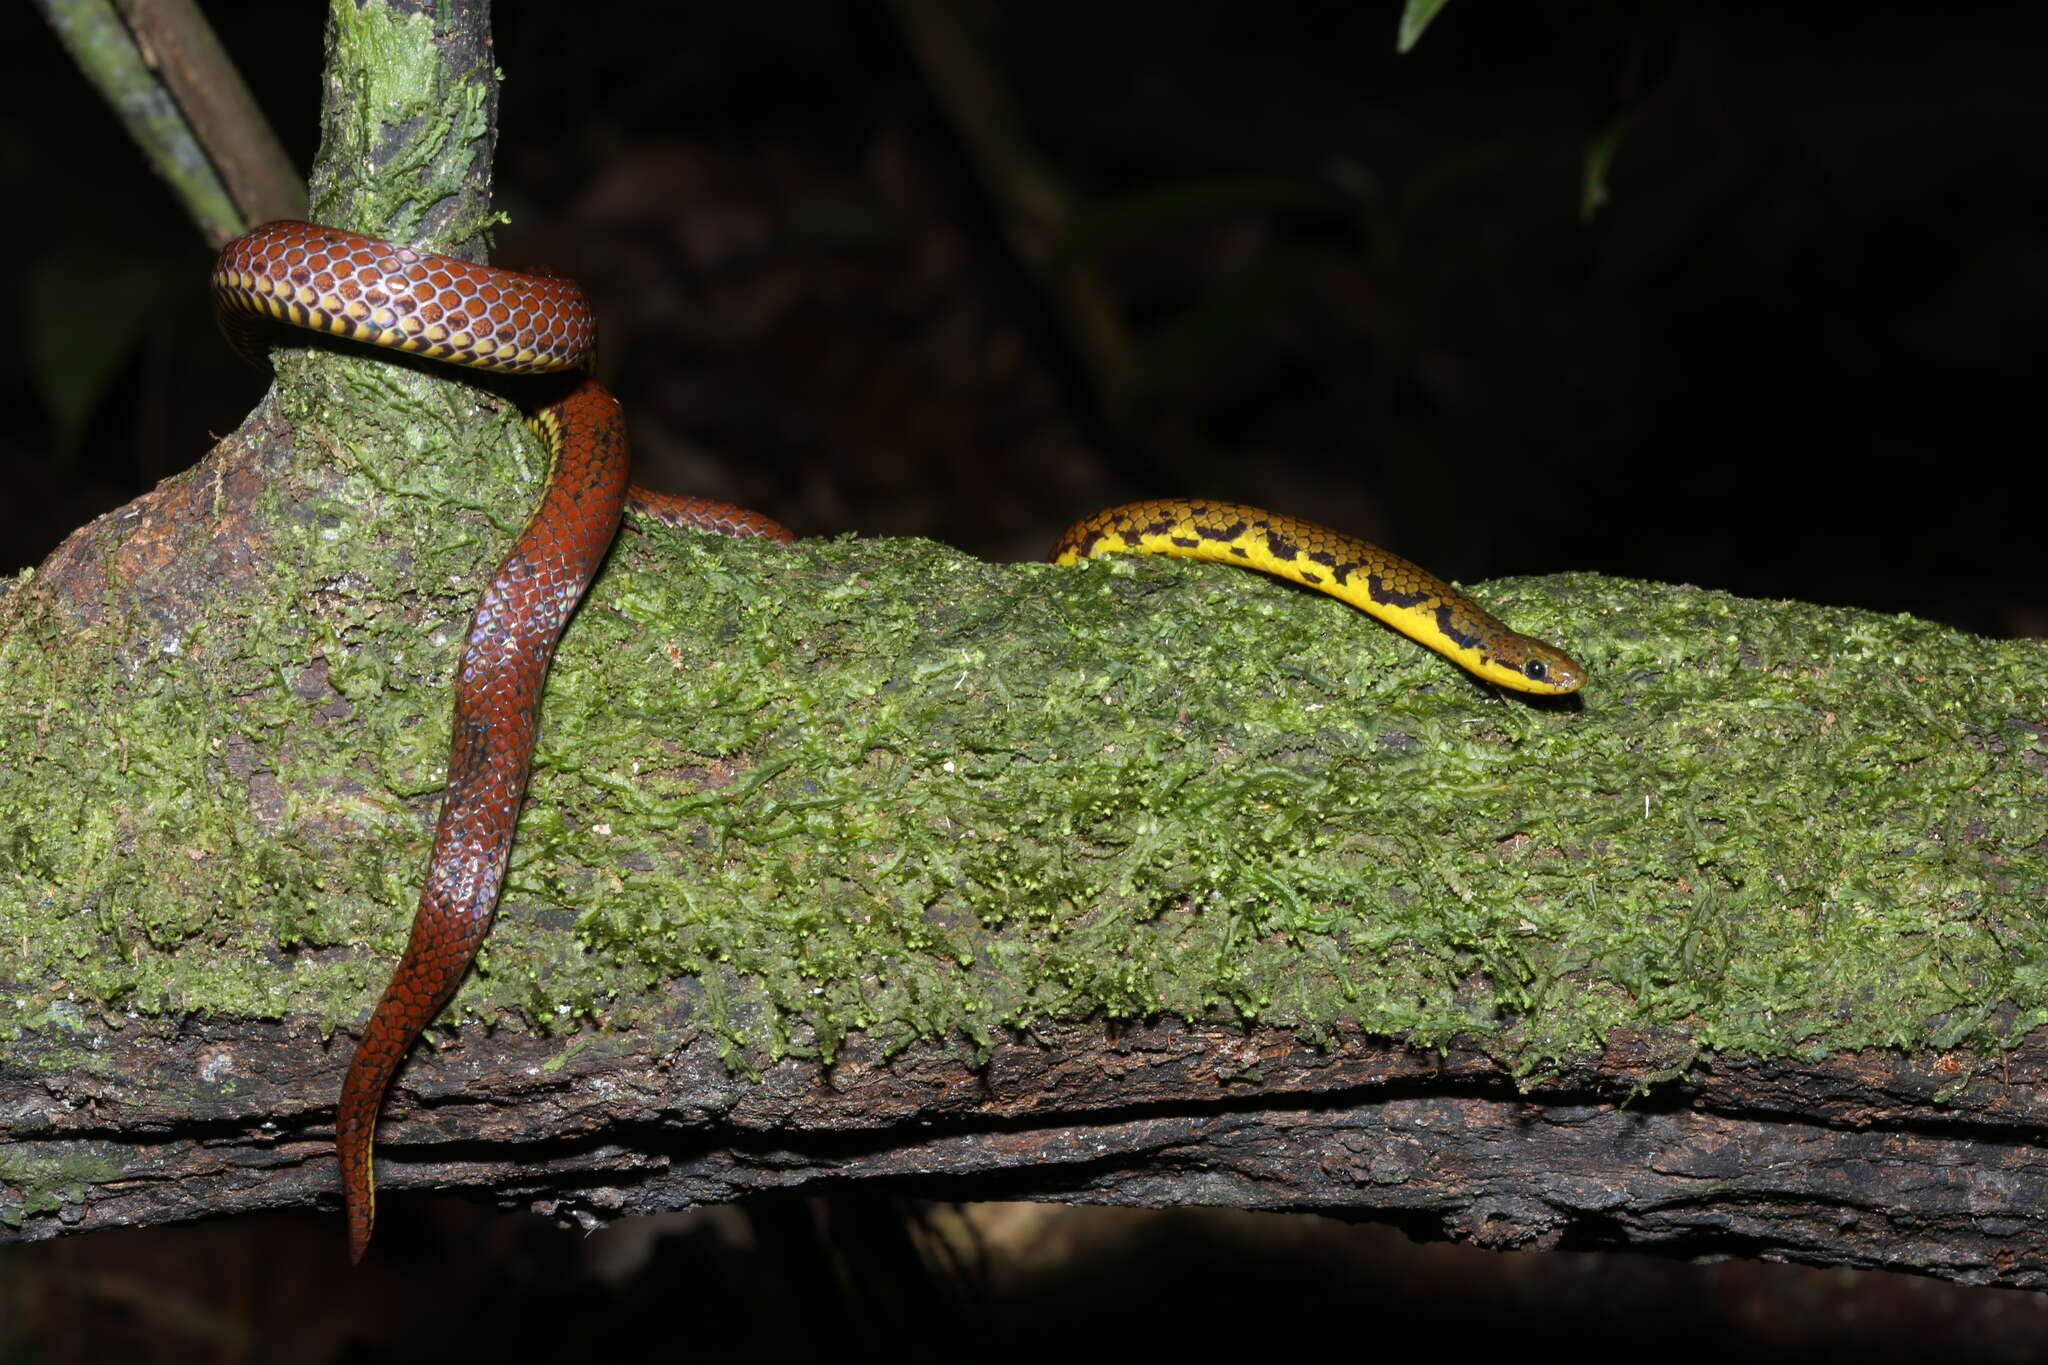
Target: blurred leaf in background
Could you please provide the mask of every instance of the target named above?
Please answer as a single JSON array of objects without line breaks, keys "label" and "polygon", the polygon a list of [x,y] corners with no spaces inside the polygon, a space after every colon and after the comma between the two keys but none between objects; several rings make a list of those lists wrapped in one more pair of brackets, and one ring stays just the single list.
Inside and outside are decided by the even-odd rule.
[{"label": "blurred leaf in background", "polygon": [[1397,51],[1404,54],[1412,50],[1428,26],[1444,7],[1448,0],[1408,0],[1398,29]]}]

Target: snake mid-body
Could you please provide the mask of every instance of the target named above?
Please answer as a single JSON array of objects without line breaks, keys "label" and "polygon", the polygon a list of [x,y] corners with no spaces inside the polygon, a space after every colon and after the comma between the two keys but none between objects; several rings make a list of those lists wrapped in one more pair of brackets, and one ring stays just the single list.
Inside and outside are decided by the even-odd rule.
[{"label": "snake mid-body", "polygon": [[[428,870],[408,943],[351,1059],[337,1108],[336,1139],[352,1261],[361,1259],[374,1225],[372,1143],[389,1081],[421,1033],[450,1001],[488,931],[502,885],[534,748],[541,690],[556,642],[614,536],[624,509],[678,528],[792,540],[778,522],[734,504],[650,492],[628,485],[629,447],[618,403],[601,384],[567,379],[528,418],[554,456],[541,502],[482,593],[458,663],[448,777]],[[212,285],[222,325],[239,349],[260,355],[271,322],[306,328],[458,365],[521,375],[576,371],[588,363],[596,328],[584,293],[573,281],[482,266],[330,227],[287,221],[262,226],[222,248]],[[1054,552],[1059,564],[1121,550],[1230,561],[1290,578],[1351,602],[1490,681],[1526,692],[1563,693],[1579,687],[1582,672],[1564,653],[1511,631],[1441,580],[1379,548],[1310,523],[1230,503],[1163,500],[1110,509],[1071,527]]]}]

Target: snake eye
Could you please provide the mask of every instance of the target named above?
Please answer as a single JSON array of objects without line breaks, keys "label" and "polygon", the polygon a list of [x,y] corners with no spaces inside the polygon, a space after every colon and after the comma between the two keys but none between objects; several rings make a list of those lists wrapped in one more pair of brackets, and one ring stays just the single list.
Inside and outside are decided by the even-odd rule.
[{"label": "snake eye", "polygon": [[1532,659],[1525,663],[1523,669],[1524,675],[1533,681],[1542,682],[1549,680],[1547,667],[1542,660]]}]

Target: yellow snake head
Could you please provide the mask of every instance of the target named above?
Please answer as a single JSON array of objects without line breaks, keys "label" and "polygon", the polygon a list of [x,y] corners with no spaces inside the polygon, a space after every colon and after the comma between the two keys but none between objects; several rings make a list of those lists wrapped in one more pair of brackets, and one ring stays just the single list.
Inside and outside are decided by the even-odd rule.
[{"label": "yellow snake head", "polygon": [[1512,632],[1505,632],[1488,640],[1488,657],[1483,666],[1472,667],[1478,675],[1501,686],[1526,693],[1561,695],[1576,692],[1585,681],[1585,672],[1577,662],[1558,648],[1527,636]]}]

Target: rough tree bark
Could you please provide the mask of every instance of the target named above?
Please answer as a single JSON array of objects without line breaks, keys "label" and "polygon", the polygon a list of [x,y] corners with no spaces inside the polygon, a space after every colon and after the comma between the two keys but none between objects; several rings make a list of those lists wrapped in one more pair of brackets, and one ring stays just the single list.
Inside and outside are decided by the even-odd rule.
[{"label": "rough tree bark", "polygon": [[[1921,622],[1581,576],[1486,586],[1486,600],[1578,653],[1595,680],[1568,705],[1503,701],[1334,603],[1207,565],[986,566],[927,543],[848,541],[777,547],[629,533],[568,633],[550,685],[535,784],[498,929],[439,1038],[402,1073],[383,1132],[382,1190],[465,1187],[581,1221],[822,1182],[885,1177],[937,1195],[1337,1210],[1500,1246],[1619,1245],[1897,1267],[2018,1286],[2048,1280],[2045,889],[2048,884],[2048,646],[1977,641]],[[329,1125],[347,1049],[403,941],[439,797],[453,656],[480,580],[526,512],[541,465],[508,396],[421,368],[311,347],[280,355],[278,382],[247,424],[190,472],[80,533],[0,601],[0,1224],[11,1237],[334,1200]],[[482,233],[490,68],[405,8],[338,4],[323,166],[379,167],[367,187],[316,186],[316,214],[441,245]]]}]

